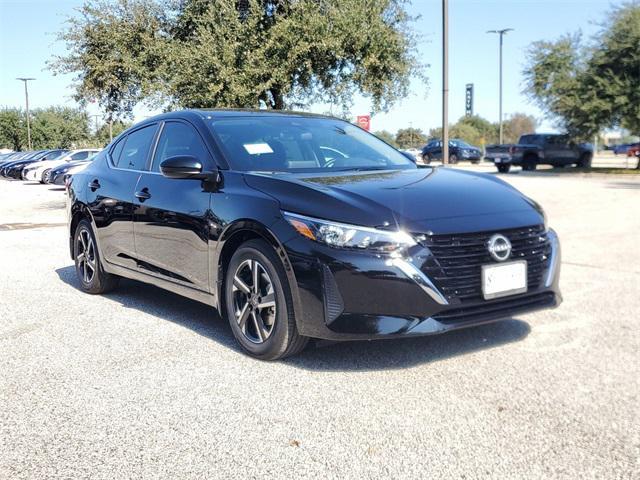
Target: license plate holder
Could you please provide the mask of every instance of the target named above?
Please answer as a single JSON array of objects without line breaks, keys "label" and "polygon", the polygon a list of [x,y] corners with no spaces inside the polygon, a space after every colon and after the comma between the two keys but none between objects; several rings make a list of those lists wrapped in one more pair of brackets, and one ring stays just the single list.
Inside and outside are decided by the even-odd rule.
[{"label": "license plate holder", "polygon": [[488,300],[526,292],[528,287],[527,284],[527,264],[526,260],[522,260],[499,264],[483,265],[481,274],[482,276],[482,290],[484,298]]}]

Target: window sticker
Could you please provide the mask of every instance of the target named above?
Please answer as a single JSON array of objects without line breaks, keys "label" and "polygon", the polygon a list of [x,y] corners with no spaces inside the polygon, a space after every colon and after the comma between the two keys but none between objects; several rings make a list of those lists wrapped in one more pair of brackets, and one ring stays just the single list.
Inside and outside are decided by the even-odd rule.
[{"label": "window sticker", "polygon": [[243,144],[245,149],[250,155],[254,155],[263,154],[273,153],[272,148],[266,143],[253,143],[251,144]]}]

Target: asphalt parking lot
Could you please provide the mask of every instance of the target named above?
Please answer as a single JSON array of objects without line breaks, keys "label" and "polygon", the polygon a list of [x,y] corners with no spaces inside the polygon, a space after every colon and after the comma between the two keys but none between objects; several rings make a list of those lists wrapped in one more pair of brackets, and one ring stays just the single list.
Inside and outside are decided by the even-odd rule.
[{"label": "asphalt parking lot", "polygon": [[338,344],[305,350],[300,356],[275,363],[259,362],[241,354],[226,323],[209,307],[140,283],[125,281],[118,291],[102,297],[80,293],[67,246],[63,190],[35,184],[0,180],[0,478],[450,478],[504,477],[509,478],[638,478],[640,474],[640,175],[518,173],[501,176],[541,203],[561,238],[563,250],[562,279],[564,302],[559,308],[441,336],[402,340]]}]

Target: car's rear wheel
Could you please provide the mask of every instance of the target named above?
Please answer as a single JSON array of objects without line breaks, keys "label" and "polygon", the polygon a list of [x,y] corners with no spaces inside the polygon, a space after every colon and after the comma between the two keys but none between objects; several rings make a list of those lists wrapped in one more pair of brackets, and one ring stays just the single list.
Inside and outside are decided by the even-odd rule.
[{"label": "car's rear wheel", "polygon": [[306,346],[308,338],[300,335],[297,329],[293,309],[292,297],[288,281],[282,263],[272,248],[263,240],[251,240],[241,245],[232,257],[225,275],[225,304],[227,317],[234,335],[244,350],[254,357],[265,360],[275,360],[296,354]]},{"label": "car's rear wheel", "polygon": [[449,163],[452,164],[456,164],[458,162],[458,158],[457,155],[453,154],[452,153],[449,157]]},{"label": "car's rear wheel", "polygon": [[529,155],[523,159],[523,163],[522,166],[523,170],[530,171],[532,171],[536,169],[537,163],[537,159],[534,155]]},{"label": "car's rear wheel", "polygon": [[90,222],[87,220],[81,220],[78,224],[74,237],[74,256],[76,271],[82,290],[88,293],[95,294],[101,294],[112,290],[118,285],[119,277],[108,273],[104,271],[101,264],[96,242]]},{"label": "car's rear wheel", "polygon": [[431,160],[431,156],[429,154],[425,154],[421,156],[424,164],[430,164],[432,159]]},{"label": "car's rear wheel", "polygon": [[592,155],[588,153],[585,153],[581,155],[580,160],[577,165],[579,167],[586,168],[590,168],[592,163]]},{"label": "car's rear wheel", "polygon": [[498,163],[497,168],[500,173],[508,173],[510,170],[511,165],[509,164],[499,164]]}]

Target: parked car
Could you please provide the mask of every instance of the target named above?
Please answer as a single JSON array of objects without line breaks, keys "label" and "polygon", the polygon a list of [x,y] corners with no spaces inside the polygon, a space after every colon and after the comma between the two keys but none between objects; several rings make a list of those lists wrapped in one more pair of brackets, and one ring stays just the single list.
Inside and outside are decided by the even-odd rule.
[{"label": "parked car", "polygon": [[[69,246],[82,291],[96,295],[115,288],[120,277],[134,278],[211,305],[227,318],[236,341],[250,354],[261,359],[277,359],[300,352],[310,338],[361,340],[435,334],[559,305],[560,246],[556,233],[547,226],[543,208],[501,180],[486,174],[434,168],[422,168],[373,135],[342,120],[317,115],[255,111],[190,110],[166,113],[146,120],[124,131],[82,171],[72,175],[68,186]],[[323,152],[339,151],[328,161]]]},{"label": "parked car", "polygon": [[57,149],[55,150],[44,150],[37,154],[17,161],[11,162],[11,164],[3,167],[4,172],[4,176],[15,179],[22,179],[23,169],[36,163],[42,162],[52,158],[55,158],[61,154],[64,150]]},{"label": "parked car", "polygon": [[45,150],[39,150],[37,151],[33,151],[27,152],[23,155],[11,160],[11,161],[4,163],[0,169],[0,176],[7,178],[9,178],[9,171],[15,166],[20,166],[33,160],[38,159],[45,155],[47,151]]},{"label": "parked car", "polygon": [[66,150],[57,157],[53,159],[30,165],[23,169],[23,179],[26,180],[39,181],[40,183],[44,183],[44,174],[50,169],[64,164],[73,161],[85,160],[91,157],[100,151],[99,149],[78,149],[70,151]]},{"label": "parked car", "polygon": [[[458,139],[453,139],[449,141],[449,163],[454,164],[461,160],[467,160],[473,163],[479,163],[482,157],[482,151],[477,147],[470,145],[463,141]],[[428,142],[423,148],[421,152],[423,163],[428,164],[433,160],[442,160],[442,140],[434,139]]]},{"label": "parked car", "polygon": [[486,148],[485,158],[494,162],[499,172],[504,173],[508,172],[513,165],[519,165],[525,170],[534,170],[539,164],[548,164],[554,166],[567,166],[573,164],[583,167],[590,167],[593,154],[593,145],[586,143],[578,143],[572,140],[569,136],[560,134],[528,134],[520,137],[518,144],[496,145],[491,145]]},{"label": "parked car", "polygon": [[617,145],[613,147],[613,151],[615,155],[628,155],[629,150],[633,147],[640,146],[640,143],[636,142],[637,143],[628,143]]},{"label": "parked car", "polygon": [[88,159],[69,162],[66,162],[45,172],[43,176],[43,183],[59,185],[65,185],[65,177],[71,172],[78,167],[83,166],[83,167],[90,163],[95,156]]}]

